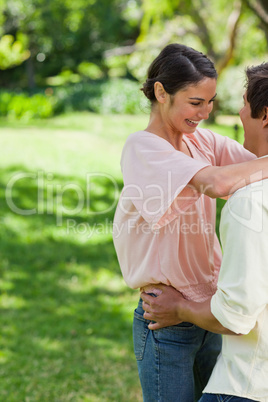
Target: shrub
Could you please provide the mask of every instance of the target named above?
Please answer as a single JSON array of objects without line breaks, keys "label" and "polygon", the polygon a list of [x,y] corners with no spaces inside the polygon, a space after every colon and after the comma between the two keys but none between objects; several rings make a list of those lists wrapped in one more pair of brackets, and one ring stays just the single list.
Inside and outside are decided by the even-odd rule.
[{"label": "shrub", "polygon": [[49,117],[53,115],[53,101],[46,96],[42,94],[36,94],[30,97],[27,93],[22,93],[0,92],[0,116],[7,116],[12,118],[23,119],[41,118],[45,118]]},{"label": "shrub", "polygon": [[48,88],[32,95],[25,92],[18,93],[5,91],[0,92],[0,115],[18,119],[23,119],[46,118],[56,114],[64,113],[72,111],[81,111],[86,110],[97,113],[102,113],[107,114],[112,113],[135,114],[140,113],[146,106],[146,100],[140,89],[140,83],[126,79],[113,79],[108,81],[101,81],[81,82],[74,84]]},{"label": "shrub", "polygon": [[135,114],[140,113],[142,108],[140,88],[139,83],[125,79],[114,79],[107,81],[95,81],[57,88],[55,90],[55,97],[56,101],[55,112],[58,113],[79,110],[88,110],[97,113],[120,113]]},{"label": "shrub", "polygon": [[217,89],[218,97],[220,101],[221,114],[226,114],[237,115],[239,111],[243,104],[242,97],[244,90],[244,86],[245,76],[244,72],[243,67],[240,66],[236,67],[230,67],[225,70],[220,77],[218,81]]},{"label": "shrub", "polygon": [[105,82],[101,87],[101,93],[99,97],[93,98],[89,100],[89,105],[92,110],[98,113],[118,113],[135,114],[141,112],[142,107],[141,102],[141,94],[139,89],[140,85],[136,82],[128,80],[119,79],[116,79]]}]

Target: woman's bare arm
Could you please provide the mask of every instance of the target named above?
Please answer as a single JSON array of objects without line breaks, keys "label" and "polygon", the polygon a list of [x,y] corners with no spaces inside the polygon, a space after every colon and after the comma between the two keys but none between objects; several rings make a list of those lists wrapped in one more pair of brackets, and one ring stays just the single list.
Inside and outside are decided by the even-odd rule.
[{"label": "woman's bare arm", "polygon": [[261,158],[236,164],[217,167],[213,166],[206,167],[197,172],[188,184],[193,186],[197,191],[207,195],[212,198],[222,198],[234,193],[237,190],[249,184],[263,179],[268,178],[268,158]]}]

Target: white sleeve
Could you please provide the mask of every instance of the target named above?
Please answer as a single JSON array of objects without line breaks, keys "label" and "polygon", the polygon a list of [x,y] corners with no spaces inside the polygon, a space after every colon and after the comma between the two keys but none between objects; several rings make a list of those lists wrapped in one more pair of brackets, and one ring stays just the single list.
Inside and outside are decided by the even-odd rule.
[{"label": "white sleeve", "polygon": [[268,211],[267,192],[263,191],[268,189],[268,183],[264,187],[265,180],[253,184],[237,191],[226,204],[222,212],[221,225],[221,235],[223,246],[223,259],[220,272],[217,290],[211,301],[211,310],[213,314],[223,326],[236,333],[247,334],[255,325],[258,316],[268,303]]}]

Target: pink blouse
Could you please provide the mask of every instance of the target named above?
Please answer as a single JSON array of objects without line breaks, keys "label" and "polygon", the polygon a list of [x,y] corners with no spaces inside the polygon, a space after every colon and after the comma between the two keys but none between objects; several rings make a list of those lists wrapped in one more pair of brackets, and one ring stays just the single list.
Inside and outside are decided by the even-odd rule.
[{"label": "pink blouse", "polygon": [[140,131],[129,136],[123,149],[121,163],[124,185],[118,204],[114,219],[113,239],[119,262],[126,283],[132,288],[140,288],[152,283],[162,283],[173,286],[183,294],[185,298],[197,301],[204,301],[215,293],[222,254],[220,245],[215,232],[216,200],[199,193],[188,183],[197,172],[210,165],[219,166],[242,162],[256,157],[235,141],[212,132],[206,129],[199,129],[193,134],[183,136],[184,140],[192,155],[192,158],[177,150],[166,140],[150,132]]}]

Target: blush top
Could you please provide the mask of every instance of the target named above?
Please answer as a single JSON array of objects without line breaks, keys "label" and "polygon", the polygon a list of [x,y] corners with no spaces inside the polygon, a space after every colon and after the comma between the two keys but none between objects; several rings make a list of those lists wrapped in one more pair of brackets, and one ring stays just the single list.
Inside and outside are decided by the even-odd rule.
[{"label": "blush top", "polygon": [[188,183],[196,173],[207,166],[220,166],[242,162],[256,158],[253,154],[246,150],[238,142],[208,130],[199,128],[192,134],[184,134],[183,140],[191,153],[191,157],[176,149],[166,140],[148,131],[139,131],[129,136],[122,151],[121,166],[124,183],[115,214],[113,226],[113,239],[119,263],[125,282],[132,288],[140,288],[150,284],[161,283],[175,287],[189,300],[204,301],[215,293],[222,255],[220,245],[215,232],[216,210],[216,200],[198,192]]}]

